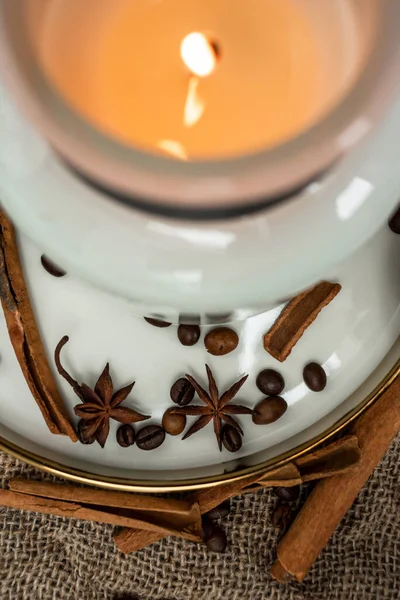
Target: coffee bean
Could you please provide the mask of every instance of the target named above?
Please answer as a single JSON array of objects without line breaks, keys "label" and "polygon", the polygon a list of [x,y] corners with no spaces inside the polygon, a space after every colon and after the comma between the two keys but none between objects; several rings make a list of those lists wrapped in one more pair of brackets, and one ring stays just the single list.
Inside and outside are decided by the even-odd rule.
[{"label": "coffee bean", "polygon": [[132,426],[128,424],[123,424],[118,428],[116,436],[118,444],[122,447],[129,447],[133,445],[135,441],[135,434],[134,430]]},{"label": "coffee bean", "polygon": [[297,500],[299,496],[300,492],[300,486],[294,486],[292,487],[278,487],[274,488],[274,492],[277,498],[285,502],[293,502]]},{"label": "coffee bean", "polygon": [[191,346],[195,345],[198,341],[200,337],[200,327],[197,325],[179,325],[177,333],[178,338],[182,345],[187,346]]},{"label": "coffee bean", "polygon": [[303,373],[303,377],[306,384],[311,390],[315,392],[319,392],[323,390],[326,386],[327,380],[326,374],[322,366],[315,362],[311,362],[304,367]]},{"label": "coffee bean", "polygon": [[209,331],[204,340],[205,347],[210,354],[217,356],[225,355],[235,350],[238,345],[239,341],[237,333],[228,327],[219,327]]},{"label": "coffee bean", "polygon": [[389,226],[391,230],[395,233],[399,235],[400,233],[400,206],[399,206],[395,213],[392,215],[389,221]]},{"label": "coffee bean", "polygon": [[170,393],[171,400],[180,406],[185,406],[191,402],[195,394],[195,390],[191,383],[185,378],[180,378],[173,384],[171,388]]},{"label": "coffee bean", "polygon": [[171,323],[162,320],[151,318],[144,317],[144,320],[151,325],[155,327],[161,328],[165,328],[171,326]]},{"label": "coffee bean", "polygon": [[236,452],[241,449],[242,443],[242,436],[236,428],[230,425],[225,425],[222,429],[221,436],[222,442],[226,449],[230,452]]},{"label": "coffee bean", "polygon": [[137,447],[141,449],[146,451],[155,449],[162,445],[165,439],[165,431],[161,426],[157,425],[150,425],[142,428],[137,432],[136,439],[136,443]]},{"label": "coffee bean", "polygon": [[206,515],[209,519],[213,521],[215,520],[222,519],[228,516],[230,512],[230,502],[231,501],[227,500],[207,513]]},{"label": "coffee bean", "polygon": [[210,518],[209,519],[207,515],[203,515],[201,519],[202,525],[202,539],[205,543],[206,542],[212,534],[214,529],[214,524]]},{"label": "coffee bean", "polygon": [[207,538],[205,539],[205,543],[208,550],[212,552],[221,553],[225,552],[227,545],[227,538],[225,532],[217,525],[213,524],[212,530],[208,534]]},{"label": "coffee bean", "polygon": [[287,403],[281,396],[273,396],[261,400],[254,408],[252,416],[253,422],[258,425],[263,425],[272,423],[278,420],[287,410]]},{"label": "coffee bean", "polygon": [[290,524],[292,519],[293,513],[289,505],[284,503],[278,502],[275,507],[271,517],[271,521],[274,528],[278,528],[285,531]]},{"label": "coffee bean", "polygon": [[82,444],[89,445],[94,443],[96,439],[96,437],[93,433],[91,436],[88,436],[87,431],[91,423],[90,421],[82,420],[81,419],[78,423],[77,429],[77,433],[79,440]]},{"label": "coffee bean", "polygon": [[186,424],[186,417],[184,414],[176,412],[180,409],[173,408],[169,408],[164,414],[162,420],[162,425],[165,431],[169,434],[175,436],[181,434],[185,428]]},{"label": "coffee bean", "polygon": [[259,390],[266,395],[272,396],[276,396],[280,395],[284,388],[285,384],[283,377],[280,373],[272,369],[265,369],[259,373],[256,380],[256,384]]},{"label": "coffee bean", "polygon": [[66,271],[65,271],[59,267],[49,259],[49,258],[42,254],[41,259],[41,263],[45,270],[51,275],[58,278],[62,277],[66,275]]}]

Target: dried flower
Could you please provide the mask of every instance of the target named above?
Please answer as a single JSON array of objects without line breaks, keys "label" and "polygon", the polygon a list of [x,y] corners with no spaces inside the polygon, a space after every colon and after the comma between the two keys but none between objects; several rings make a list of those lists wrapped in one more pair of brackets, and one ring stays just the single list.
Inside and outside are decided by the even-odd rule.
[{"label": "dried flower", "polygon": [[174,412],[188,416],[199,416],[199,419],[192,425],[183,438],[186,439],[206,426],[212,419],[214,424],[214,430],[218,443],[219,449],[222,450],[222,441],[221,436],[222,426],[222,422],[233,427],[243,435],[243,431],[239,424],[234,417],[234,415],[252,415],[252,410],[242,405],[228,404],[236,395],[248,377],[247,375],[242,378],[220,396],[216,383],[210,368],[206,364],[206,368],[209,385],[209,394],[204,390],[192,376],[186,374],[186,377],[195,389],[200,398],[205,404],[205,406],[187,406],[174,409]]},{"label": "dried flower", "polygon": [[68,336],[64,336],[58,344],[55,351],[55,361],[58,372],[71,386],[83,403],[74,407],[75,414],[86,423],[85,436],[88,440],[94,435],[99,444],[104,447],[110,428],[109,421],[113,419],[120,423],[127,424],[139,422],[150,418],[133,409],[121,406],[122,402],[127,398],[133,387],[134,382],[114,393],[112,379],[109,373],[109,364],[107,363],[95,386],[94,390],[84,383],[80,384],[74,380],[61,364],[60,355],[61,350],[69,340]]}]

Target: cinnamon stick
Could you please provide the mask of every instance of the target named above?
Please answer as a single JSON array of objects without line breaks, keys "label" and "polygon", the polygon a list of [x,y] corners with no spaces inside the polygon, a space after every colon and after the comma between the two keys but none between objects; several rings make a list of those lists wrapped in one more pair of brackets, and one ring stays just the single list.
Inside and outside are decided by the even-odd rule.
[{"label": "cinnamon stick", "polygon": [[60,484],[47,481],[41,481],[30,479],[26,479],[18,477],[10,480],[8,485],[11,490],[16,492],[79,503],[100,505],[125,509],[148,513],[155,513],[184,519],[189,522],[193,522],[193,514],[198,512],[196,503],[185,499],[166,498],[142,494],[137,494],[97,488],[80,487],[70,484]]},{"label": "cinnamon stick", "polygon": [[262,487],[292,487],[308,481],[330,477],[337,474],[346,472],[353,468],[359,461],[361,454],[356,435],[348,435],[324,447],[309,453],[284,466],[273,471],[269,471],[263,476],[253,485],[245,488],[243,492],[256,491]]},{"label": "cinnamon stick", "polygon": [[281,362],[285,361],[291,352],[293,348],[305,331],[312,323],[316,318],[321,310],[331,302],[341,289],[340,284],[323,281],[310,289],[295,297],[282,311],[280,315],[272,327],[264,336],[264,348],[268,352],[275,358]]},{"label": "cinnamon stick", "polygon": [[[189,497],[189,501],[199,503],[201,515],[208,512],[229,498],[237,496],[244,487],[253,483],[260,477],[260,474],[253,474],[243,479],[237,480],[228,484],[213,487],[193,493]],[[150,531],[144,532],[134,529],[124,528],[114,534],[113,539],[120,551],[126,554],[139,550],[152,544],[162,539],[165,535],[160,535]]]},{"label": "cinnamon stick", "polygon": [[261,474],[255,484],[251,486],[246,486],[245,490],[246,492],[253,488],[254,491],[262,487],[272,487],[276,486],[285,487],[293,487],[302,483],[301,474],[294,462],[290,462],[276,469],[271,470],[264,474]]},{"label": "cinnamon stick", "polygon": [[113,534],[113,541],[122,553],[127,554],[138,551],[151,545],[156,542],[161,540],[167,536],[157,533],[159,532],[141,530],[137,528],[123,528]]},{"label": "cinnamon stick", "polygon": [[358,439],[356,435],[348,435],[322,448],[316,450],[295,460],[295,463],[300,472],[302,482],[331,477],[338,474],[347,472],[351,469],[355,468],[361,459],[361,452]]},{"label": "cinnamon stick", "polygon": [[76,441],[77,437],[73,426],[70,421],[61,396],[58,390],[49,365],[30,302],[21,264],[16,240],[13,228],[4,211],[0,209],[0,295],[10,339],[25,379],[50,431],[55,434],[68,435],[72,441]]},{"label": "cinnamon stick", "polygon": [[201,541],[201,528],[200,513],[198,520],[181,530],[175,530],[173,526],[168,526],[155,516],[150,520],[146,520],[143,514],[138,515],[133,511],[100,507],[94,508],[77,503],[41,497],[5,490],[0,490],[0,505],[35,512],[91,521],[125,527],[142,528],[162,536],[169,535],[178,535],[191,541]]},{"label": "cinnamon stick", "polygon": [[60,484],[44,481],[28,480],[20,478],[14,478],[9,481],[9,488],[13,491],[20,493],[66,501],[71,501],[76,503],[118,508],[126,510],[134,511],[136,516],[142,520],[159,524],[167,530],[173,530],[178,534],[192,531],[194,525],[199,531],[201,528],[200,511],[198,503],[187,500],[157,497],[148,495],[140,495],[110,490],[104,490],[97,488],[80,487],[67,484]]},{"label": "cinnamon stick", "polygon": [[[189,496],[190,500],[199,502],[201,514],[206,513],[228,499],[243,493],[250,493],[265,487],[279,486],[284,487],[291,487],[312,479],[332,476],[334,473],[346,471],[353,467],[358,461],[360,457],[360,452],[356,435],[350,435],[321,449],[319,449],[281,467],[271,470],[264,474],[255,474],[241,480],[195,492]],[[114,534],[114,541],[122,552],[129,553],[140,549],[160,540],[161,536],[149,531],[147,537],[144,533],[133,530],[124,529]]]},{"label": "cinnamon stick", "polygon": [[245,477],[244,479],[233,481],[226,484],[220,485],[214,487],[208,488],[194,492],[190,495],[191,500],[199,502],[201,514],[204,514],[215,508],[228,499],[238,496],[245,487],[257,481],[260,477],[260,473],[256,473]]},{"label": "cinnamon stick", "polygon": [[371,474],[382,458],[389,445],[400,429],[400,375],[380,397],[358,420],[352,428],[352,433],[357,437],[361,452],[360,460],[351,472],[329,478],[318,482],[298,516],[278,547],[276,561],[272,567],[271,574],[282,583],[292,576],[302,581],[333,533]]},{"label": "cinnamon stick", "polygon": [[281,467],[268,472],[264,475],[260,475],[260,478],[255,482],[243,488],[240,493],[246,494],[258,491],[265,487],[293,487],[302,483],[300,472],[293,462],[291,462]]}]

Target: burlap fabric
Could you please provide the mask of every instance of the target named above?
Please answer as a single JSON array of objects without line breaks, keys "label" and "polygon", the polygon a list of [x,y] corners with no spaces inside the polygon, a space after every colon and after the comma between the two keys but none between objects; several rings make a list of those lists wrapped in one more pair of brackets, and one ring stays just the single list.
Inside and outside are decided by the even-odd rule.
[{"label": "burlap fabric", "polygon": [[[329,600],[397,600],[400,596],[400,535],[399,531],[400,499],[400,436],[393,445],[349,512],[305,582],[284,587],[270,579],[268,570],[273,560],[278,534],[270,527],[270,516],[274,501],[272,493],[268,490],[234,500],[232,514],[224,523],[230,539],[230,547],[225,555],[209,554],[197,545],[174,539],[165,540],[141,552],[127,556],[118,552],[112,543],[112,527],[0,508],[1,532],[0,581],[0,600],[78,599],[82,600],[115,599],[129,593],[138,595],[141,599],[200,600],[298,600],[302,599]],[[11,476],[37,474],[34,469],[4,454],[0,458],[3,487]],[[300,503],[308,492],[304,488]]]}]

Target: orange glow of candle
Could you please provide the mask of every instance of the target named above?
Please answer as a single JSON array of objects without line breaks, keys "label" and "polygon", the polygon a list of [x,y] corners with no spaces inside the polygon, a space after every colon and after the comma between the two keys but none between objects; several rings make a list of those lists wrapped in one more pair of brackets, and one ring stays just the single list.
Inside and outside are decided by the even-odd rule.
[{"label": "orange glow of candle", "polygon": [[332,14],[340,14],[340,22],[351,37],[354,30],[351,10],[344,1],[296,0],[249,0],[243,1],[219,0],[24,0],[38,13],[34,35],[38,62],[48,81],[68,105],[100,131],[123,143],[145,151],[171,155],[182,160],[197,160],[236,157],[278,145],[294,137],[318,121],[344,94],[355,79],[357,63],[343,45],[332,46]]}]

